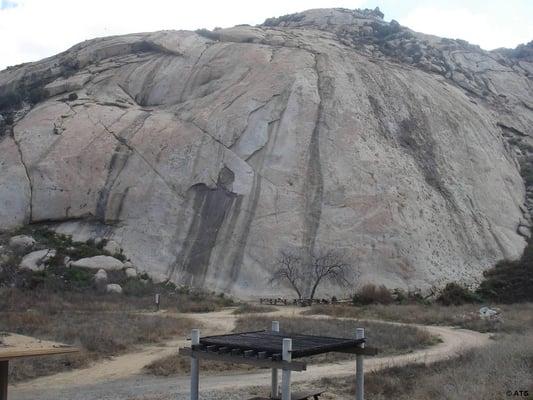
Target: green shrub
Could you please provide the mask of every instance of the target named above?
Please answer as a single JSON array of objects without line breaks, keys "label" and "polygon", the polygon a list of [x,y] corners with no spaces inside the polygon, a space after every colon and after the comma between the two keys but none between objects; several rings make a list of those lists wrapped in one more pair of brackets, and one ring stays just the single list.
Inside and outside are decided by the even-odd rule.
[{"label": "green shrub", "polygon": [[212,40],[218,41],[220,37],[220,35],[219,33],[202,28],[203,29],[198,29],[194,32],[201,36],[205,37]]},{"label": "green shrub", "polygon": [[154,286],[151,281],[144,281],[144,282],[139,279],[135,278],[130,278],[125,282],[124,282],[122,286],[124,294],[130,296],[146,296],[155,293]]},{"label": "green shrub", "polygon": [[497,264],[495,268],[489,270],[484,273],[484,278],[477,291],[479,295],[488,300],[503,303],[529,302],[533,301],[533,269],[530,264],[527,264],[520,261],[503,261]]},{"label": "green shrub", "polygon": [[20,107],[22,100],[18,93],[12,92],[7,92],[1,95],[0,96],[0,110],[12,110],[16,109]]},{"label": "green shrub", "polygon": [[514,261],[501,261],[492,269],[485,271],[484,278],[476,292],[485,299],[497,302],[504,303],[529,302],[533,301],[533,239],[529,239],[528,243],[520,260]]},{"label": "green shrub", "polygon": [[437,298],[437,302],[441,304],[446,306],[467,304],[481,302],[480,296],[474,292],[454,282],[450,282],[442,289]]},{"label": "green shrub", "polygon": [[71,267],[66,270],[64,274],[64,279],[73,287],[80,289],[84,289],[92,287],[94,274],[90,271],[80,268]]},{"label": "green shrub", "polygon": [[401,304],[424,304],[426,305],[431,303],[427,298],[423,296],[421,292],[417,290],[411,291],[405,291],[401,289],[395,289],[391,291],[396,303]]},{"label": "green shrub", "polygon": [[378,287],[372,284],[368,284],[363,286],[359,292],[353,295],[352,300],[353,305],[383,304],[390,304],[394,302],[394,298],[391,292],[383,285]]}]

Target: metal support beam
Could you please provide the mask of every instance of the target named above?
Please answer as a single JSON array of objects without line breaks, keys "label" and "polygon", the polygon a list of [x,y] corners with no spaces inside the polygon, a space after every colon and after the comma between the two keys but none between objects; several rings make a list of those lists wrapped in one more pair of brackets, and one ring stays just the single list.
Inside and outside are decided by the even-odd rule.
[{"label": "metal support beam", "polygon": [[[364,369],[363,365],[364,355],[362,354],[357,354],[356,357],[356,400],[364,400]],[[364,339],[365,337],[364,328],[356,328],[356,339]],[[363,341],[359,346],[362,348],[365,346]]]},{"label": "metal support beam", "polygon": [[8,388],[8,371],[9,361],[5,360],[4,361],[0,361],[0,400],[7,400]]},{"label": "metal support beam", "polygon": [[[291,370],[282,369],[282,400],[291,400]],[[292,359],[291,355],[292,349],[292,339],[288,338],[284,338],[283,341],[282,353],[282,357],[283,361],[288,361],[289,363]]]},{"label": "metal support beam", "polygon": [[[193,355],[191,357],[191,379],[190,396],[190,400],[199,400],[199,359]],[[200,329],[193,329],[191,333],[191,342],[192,346],[199,345],[200,341]]]},{"label": "metal support beam", "polygon": [[[271,379],[271,396],[274,400],[275,399],[279,398],[278,379],[278,369],[274,368],[272,368]],[[279,332],[279,321],[272,321],[272,326],[271,330],[274,332]]]},{"label": "metal support beam", "polygon": [[235,355],[224,353],[209,352],[205,350],[197,350],[189,348],[179,348],[179,354],[183,356],[194,357],[198,359],[204,359],[235,364],[243,364],[252,365],[261,368],[268,368],[285,369],[293,371],[304,371],[308,368],[306,362],[296,361],[291,361],[289,362],[280,360],[276,361],[269,358],[260,358],[256,356],[249,357],[245,357],[243,353],[241,352]]}]

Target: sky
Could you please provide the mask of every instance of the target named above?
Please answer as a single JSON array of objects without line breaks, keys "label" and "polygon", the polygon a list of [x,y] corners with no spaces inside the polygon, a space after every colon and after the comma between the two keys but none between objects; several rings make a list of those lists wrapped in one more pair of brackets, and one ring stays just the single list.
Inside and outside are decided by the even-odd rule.
[{"label": "sky", "polygon": [[461,38],[488,50],[500,47],[513,47],[533,40],[533,0],[260,0],[198,0],[194,1],[172,0],[0,0],[0,71],[8,66],[41,59],[65,50],[75,44],[85,40],[103,36],[170,29],[189,29],[227,27],[245,23],[253,25],[263,22],[266,18],[316,8],[342,7],[347,8],[374,8],[378,6],[385,15],[385,20],[395,19],[401,24],[417,31],[452,38]]}]

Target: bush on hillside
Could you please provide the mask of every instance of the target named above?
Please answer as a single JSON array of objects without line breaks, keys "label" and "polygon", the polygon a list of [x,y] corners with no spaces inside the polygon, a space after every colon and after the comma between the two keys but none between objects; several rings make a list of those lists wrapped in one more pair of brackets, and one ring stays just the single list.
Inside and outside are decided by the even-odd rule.
[{"label": "bush on hillside", "polygon": [[493,268],[485,272],[483,281],[476,292],[485,299],[501,303],[529,302],[533,301],[533,271],[532,264],[523,263],[520,259],[520,261],[503,261],[499,263]]},{"label": "bush on hillside", "polygon": [[529,302],[533,301],[533,239],[529,239],[528,243],[520,260],[514,261],[501,261],[493,268],[484,272],[484,279],[476,292],[485,299],[497,302],[504,303]]},{"label": "bush on hillside", "polygon": [[394,298],[391,292],[383,285],[378,287],[373,284],[367,284],[362,287],[360,291],[353,295],[352,300],[353,305],[383,304],[390,304],[394,302]]},{"label": "bush on hillside", "polygon": [[447,306],[454,305],[458,305],[481,302],[481,299],[479,295],[465,287],[453,282],[450,282],[442,289],[437,298],[437,302],[443,305]]}]

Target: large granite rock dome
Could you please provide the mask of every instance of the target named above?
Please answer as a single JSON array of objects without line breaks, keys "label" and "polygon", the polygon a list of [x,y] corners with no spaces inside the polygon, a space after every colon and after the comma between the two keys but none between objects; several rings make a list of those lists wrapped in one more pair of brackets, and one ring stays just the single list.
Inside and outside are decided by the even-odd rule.
[{"label": "large granite rock dome", "polygon": [[[518,49],[488,52],[460,40],[442,39],[414,32],[394,22],[385,22],[380,11],[327,9],[274,18],[257,27],[243,26],[213,31],[169,31],[104,38],[84,42],[56,56],[0,72],[0,225],[6,230],[25,223],[47,222],[77,238],[104,236],[116,240],[136,265],[157,276],[165,275],[175,282],[243,295],[267,294],[274,291],[267,283],[278,249],[294,246],[343,248],[360,274],[358,282],[383,283],[391,287],[424,288],[450,280],[474,282],[499,259],[520,257],[529,229],[528,177],[523,181],[532,148],[533,105],[531,44]],[[341,289],[326,288],[330,294]]]}]

